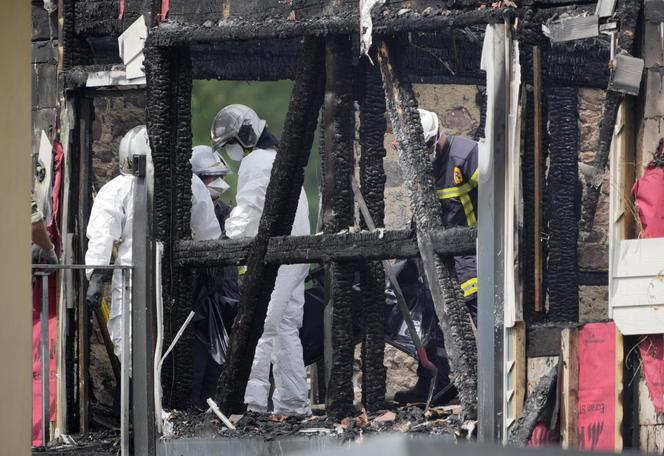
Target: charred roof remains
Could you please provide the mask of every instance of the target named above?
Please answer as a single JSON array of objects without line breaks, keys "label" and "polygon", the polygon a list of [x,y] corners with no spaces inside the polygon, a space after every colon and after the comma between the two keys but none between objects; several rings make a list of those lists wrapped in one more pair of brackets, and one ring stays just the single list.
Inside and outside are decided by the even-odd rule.
[{"label": "charred roof remains", "polygon": [[[476,333],[466,309],[454,271],[453,256],[475,251],[475,228],[446,228],[441,225],[430,166],[426,160],[413,83],[486,85],[486,75],[480,68],[486,24],[503,24],[510,39],[518,42],[522,90],[520,173],[523,185],[523,227],[541,223],[541,231],[521,229],[518,244],[523,298],[522,311],[526,323],[563,326],[578,322],[580,277],[577,254],[578,241],[591,232],[618,111],[630,81],[616,83],[609,61],[618,54],[632,55],[641,0],[616,0],[615,10],[598,14],[594,2],[582,0],[570,4],[554,0],[501,1],[494,4],[472,0],[388,1],[372,10],[373,44],[366,56],[360,56],[358,1],[343,0],[251,1],[159,0],[64,0],[62,29],[64,85],[75,100],[88,93],[92,73],[124,69],[118,56],[117,39],[139,16],[146,15],[149,31],[144,50],[147,98],[145,111],[155,171],[152,219],[148,221],[149,240],[164,244],[162,277],[165,339],[169,342],[188,316],[192,299],[191,281],[198,268],[231,264],[248,266],[219,398],[222,411],[233,414],[242,410],[244,391],[279,265],[299,262],[324,263],[331,316],[331,351],[325,385],[328,417],[340,419],[352,412],[353,318],[350,292],[356,273],[360,278],[365,331],[362,335],[363,403],[368,410],[380,410],[386,398],[381,315],[385,277],[379,260],[421,255],[465,417],[469,419],[486,416],[478,406],[478,373]],[[191,95],[193,79],[251,80],[295,80],[280,148],[274,167],[258,234],[254,240],[193,243],[189,226],[191,190]],[[414,230],[346,233],[354,223],[354,204],[350,177],[358,166],[360,188],[376,226],[383,227],[385,206],[383,156],[387,112],[415,220]],[[296,238],[289,236],[316,128],[320,128],[322,165],[322,235]],[[591,87],[608,90],[599,129],[599,149],[586,180],[578,182],[578,89]],[[162,371],[163,405],[180,409],[187,406],[191,371],[190,340],[186,332]],[[353,144],[359,120],[360,163],[355,163]],[[528,328],[529,344],[537,345],[540,332]],[[503,316],[497,311],[490,326],[501,327]],[[494,357],[502,363],[502,347],[498,344]],[[483,99],[483,123],[488,112]]]}]

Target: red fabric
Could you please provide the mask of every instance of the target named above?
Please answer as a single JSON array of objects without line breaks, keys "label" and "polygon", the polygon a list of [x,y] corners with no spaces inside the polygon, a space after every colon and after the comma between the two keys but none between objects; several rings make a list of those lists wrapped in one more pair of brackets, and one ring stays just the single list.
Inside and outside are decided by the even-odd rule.
[{"label": "red fabric", "polygon": [[[42,289],[41,278],[37,277],[35,283],[33,290],[33,314],[32,318],[33,322],[32,334],[33,344],[33,389],[32,400],[33,404],[32,425],[32,446],[42,446],[41,423],[41,358],[39,342],[40,342],[40,327],[41,293]],[[56,358],[55,353],[56,323],[56,307],[55,294],[56,290],[55,275],[48,276],[49,284],[49,368],[50,421],[54,421],[56,417]]]},{"label": "red fabric", "polygon": [[579,359],[578,416],[578,438],[579,448],[589,450],[600,450],[613,451],[615,447],[615,411],[616,355],[616,325],[612,322],[587,324],[579,329],[578,352]]},{"label": "red fabric", "polygon": [[664,334],[648,335],[640,344],[640,350],[643,363],[643,369],[648,390],[649,396],[653,403],[657,414],[664,414]]},{"label": "red fabric", "polygon": [[119,11],[119,15],[118,19],[121,20],[123,19],[124,13],[125,3],[124,5],[124,0],[120,0]]},{"label": "red fabric", "polygon": [[657,167],[645,169],[643,176],[635,183],[632,189],[632,193],[635,197],[636,204],[642,226],[641,238],[647,238],[664,237],[664,169]]},{"label": "red fabric", "polygon": [[558,446],[559,442],[559,435],[558,431],[554,430],[553,431],[549,430],[545,423],[541,422],[538,422],[533,430],[531,435],[527,446],[532,448],[545,447]]},{"label": "red fabric", "polygon": [[64,152],[61,143],[56,139],[53,144],[53,162],[54,176],[52,190],[51,194],[53,215],[51,223],[48,227],[48,230],[51,240],[56,247],[56,251],[58,251],[61,245],[60,226],[60,195],[63,179],[63,170]]},{"label": "red fabric", "polygon": [[170,4],[169,0],[162,0],[161,5],[161,10],[160,21],[162,22],[166,21],[168,17],[168,13],[170,8]]}]

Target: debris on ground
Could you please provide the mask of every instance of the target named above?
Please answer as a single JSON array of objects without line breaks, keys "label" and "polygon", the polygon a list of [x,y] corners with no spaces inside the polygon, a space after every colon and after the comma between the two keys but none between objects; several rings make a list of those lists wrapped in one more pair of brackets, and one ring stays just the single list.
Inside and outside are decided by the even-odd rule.
[{"label": "debris on ground", "polygon": [[35,456],[113,456],[118,455],[120,442],[120,435],[119,431],[111,430],[103,430],[88,433],[83,435],[69,436],[50,442],[46,448],[42,447],[33,448],[32,453]]},{"label": "debris on ground", "polygon": [[460,416],[460,406],[449,406],[432,408],[425,414],[423,404],[395,407],[369,413],[363,408],[353,416],[347,417],[338,422],[328,421],[326,415],[296,416],[273,415],[250,412],[240,416],[234,415],[230,418],[237,430],[227,429],[211,411],[200,413],[185,412],[172,410],[173,438],[252,438],[261,437],[268,441],[289,437],[328,436],[346,441],[361,438],[364,434],[388,432],[411,433],[438,435],[446,434],[458,438],[465,438],[472,427],[465,426]]}]

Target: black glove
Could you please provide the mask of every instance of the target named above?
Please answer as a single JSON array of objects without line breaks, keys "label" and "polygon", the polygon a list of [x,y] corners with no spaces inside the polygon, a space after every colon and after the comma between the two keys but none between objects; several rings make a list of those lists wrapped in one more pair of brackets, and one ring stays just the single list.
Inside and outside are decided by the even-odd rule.
[{"label": "black glove", "polygon": [[96,310],[100,304],[100,301],[103,290],[105,280],[104,274],[99,271],[95,270],[90,278],[87,290],[86,297],[86,303],[91,309]]}]

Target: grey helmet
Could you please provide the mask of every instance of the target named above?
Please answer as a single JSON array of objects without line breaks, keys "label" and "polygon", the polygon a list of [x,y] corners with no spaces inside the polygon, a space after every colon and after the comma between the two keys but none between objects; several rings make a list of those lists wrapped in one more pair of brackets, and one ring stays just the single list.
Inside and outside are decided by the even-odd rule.
[{"label": "grey helmet", "polygon": [[214,118],[211,128],[211,139],[214,149],[217,150],[223,147],[230,142],[238,142],[242,147],[247,149],[255,147],[266,125],[266,121],[260,118],[253,109],[241,104],[233,104],[223,108]]},{"label": "grey helmet", "polygon": [[198,145],[192,148],[192,156],[190,160],[193,173],[199,176],[224,176],[229,174],[232,172],[222,157],[209,146],[205,145]]},{"label": "grey helmet", "polygon": [[145,155],[150,156],[151,152],[147,130],[145,125],[139,125],[128,131],[123,137],[120,142],[118,156],[119,154],[119,162],[120,172],[124,175],[131,175],[133,166],[133,157],[136,155]]}]

